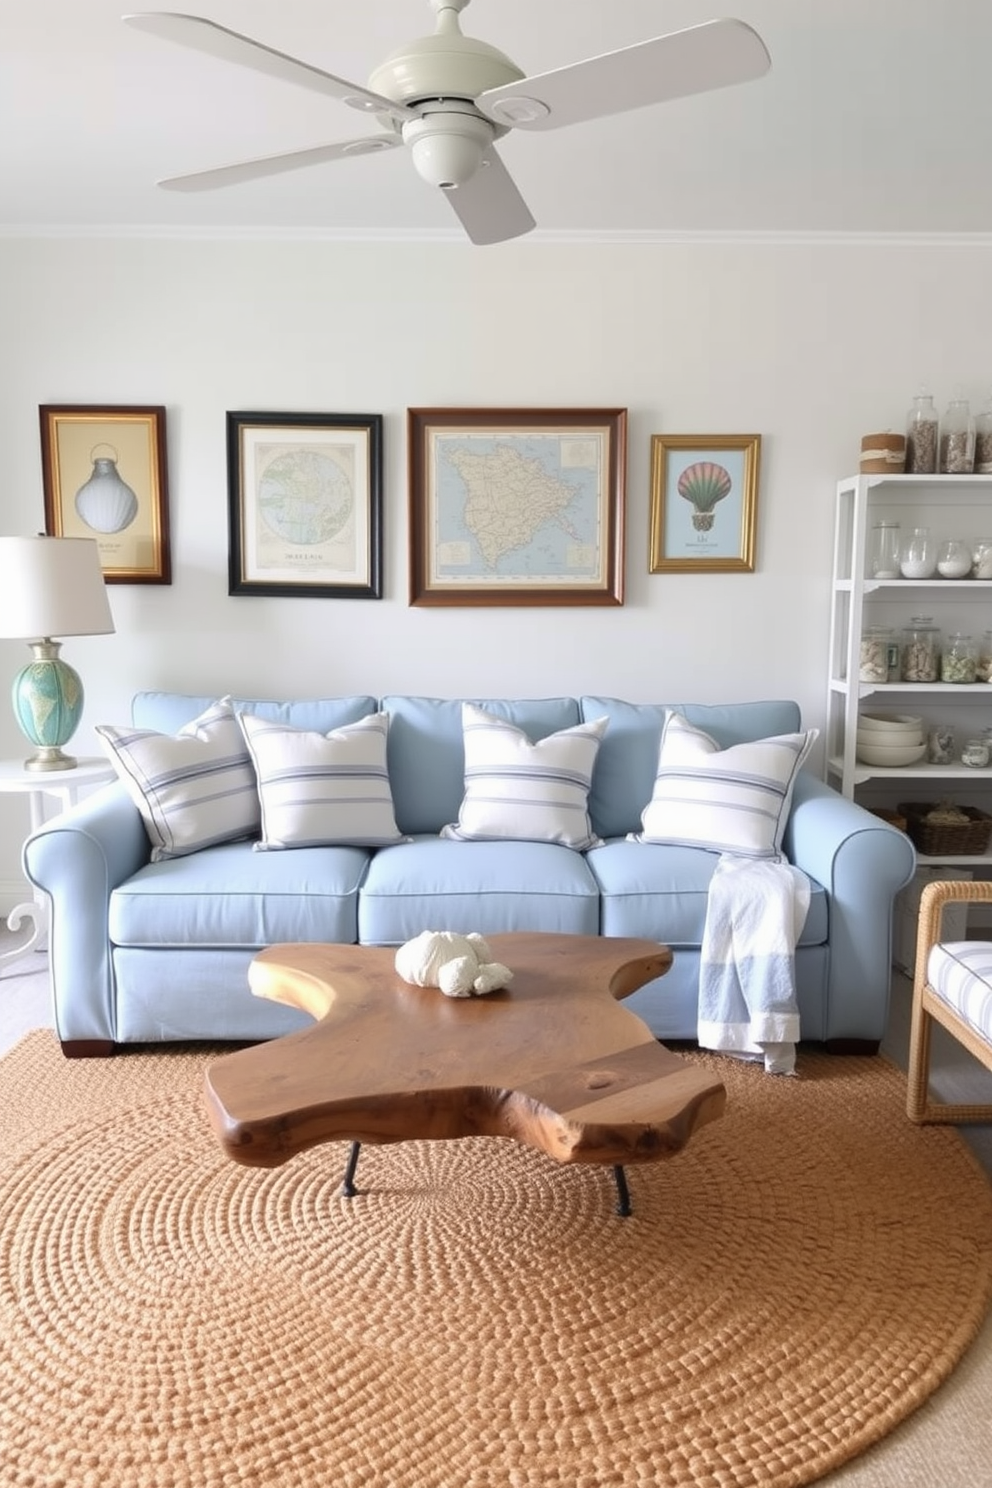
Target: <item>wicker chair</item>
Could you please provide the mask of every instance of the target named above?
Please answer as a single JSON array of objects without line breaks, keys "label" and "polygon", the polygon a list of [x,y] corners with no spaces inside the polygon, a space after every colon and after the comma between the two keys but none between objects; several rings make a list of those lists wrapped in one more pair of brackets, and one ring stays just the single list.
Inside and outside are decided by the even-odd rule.
[{"label": "wicker chair", "polygon": [[925,886],[920,901],[914,983],[906,1113],[916,1123],[992,1123],[992,1104],[948,1104],[931,1099],[929,1066],[932,1019],[938,1022],[987,1069],[992,1070],[992,941],[974,940],[941,942],[942,910],[947,903],[992,903],[992,881],[934,881]]}]

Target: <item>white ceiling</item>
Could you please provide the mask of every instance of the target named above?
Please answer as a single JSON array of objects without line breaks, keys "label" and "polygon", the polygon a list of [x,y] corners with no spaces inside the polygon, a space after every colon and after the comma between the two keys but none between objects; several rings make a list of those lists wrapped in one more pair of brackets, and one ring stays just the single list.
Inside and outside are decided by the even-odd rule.
[{"label": "white ceiling", "polygon": [[[813,233],[992,233],[992,3],[988,0],[726,0],[579,0],[473,0],[462,16],[462,29],[502,49],[529,75],[722,15],[734,14],[758,30],[772,55],[772,71],[757,82],[542,134],[511,133],[498,148],[544,234]],[[153,184],[160,177],[368,134],[369,123],[343,104],[134,31],[119,20],[125,10],[167,8],[168,0],[0,0],[0,232],[112,227],[177,233],[248,229],[280,233],[463,236],[443,195],[419,180],[404,149],[341,161],[192,197],[164,192]],[[182,0],[187,9],[362,84],[390,50],[434,29],[428,0]]]}]

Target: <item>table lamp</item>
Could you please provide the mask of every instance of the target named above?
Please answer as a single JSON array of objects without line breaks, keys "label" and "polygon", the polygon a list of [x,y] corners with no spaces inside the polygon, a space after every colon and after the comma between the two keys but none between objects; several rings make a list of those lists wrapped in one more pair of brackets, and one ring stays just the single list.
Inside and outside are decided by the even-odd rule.
[{"label": "table lamp", "polygon": [[84,701],[83,685],[76,671],[60,658],[60,642],[52,637],[113,633],[114,627],[96,541],[92,539],[41,536],[0,536],[0,637],[28,640],[33,657],[13,681],[12,696],[14,711],[21,730],[36,749],[24,764],[28,770],[47,771],[73,769],[78,762],[61,750],[79,725]]}]

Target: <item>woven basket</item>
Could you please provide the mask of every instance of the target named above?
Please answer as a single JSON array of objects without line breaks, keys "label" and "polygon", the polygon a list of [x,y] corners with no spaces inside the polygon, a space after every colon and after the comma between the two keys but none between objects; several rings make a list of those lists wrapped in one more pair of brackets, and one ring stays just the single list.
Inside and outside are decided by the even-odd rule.
[{"label": "woven basket", "polygon": [[878,808],[869,808],[872,813],[888,824],[903,832],[907,832],[907,818],[900,812],[896,812],[888,808],[876,807]]},{"label": "woven basket", "polygon": [[986,851],[992,831],[992,816],[976,808],[968,806],[959,807],[969,818],[967,823],[955,824],[933,823],[925,819],[936,803],[899,803],[898,811],[906,817],[908,834],[919,852],[927,856],[949,856],[967,854],[981,854]]}]

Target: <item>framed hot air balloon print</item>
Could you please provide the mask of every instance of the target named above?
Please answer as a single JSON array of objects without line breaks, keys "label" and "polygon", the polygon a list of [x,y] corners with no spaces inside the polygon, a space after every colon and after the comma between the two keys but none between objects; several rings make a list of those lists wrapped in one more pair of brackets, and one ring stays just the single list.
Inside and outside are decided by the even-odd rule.
[{"label": "framed hot air balloon print", "polygon": [[761,435],[742,435],[653,435],[651,442],[651,500],[649,572],[753,572]]},{"label": "framed hot air balloon print", "polygon": [[46,534],[59,537],[88,537],[96,540],[105,583],[171,584],[166,465],[165,407],[41,405],[40,416]]}]

